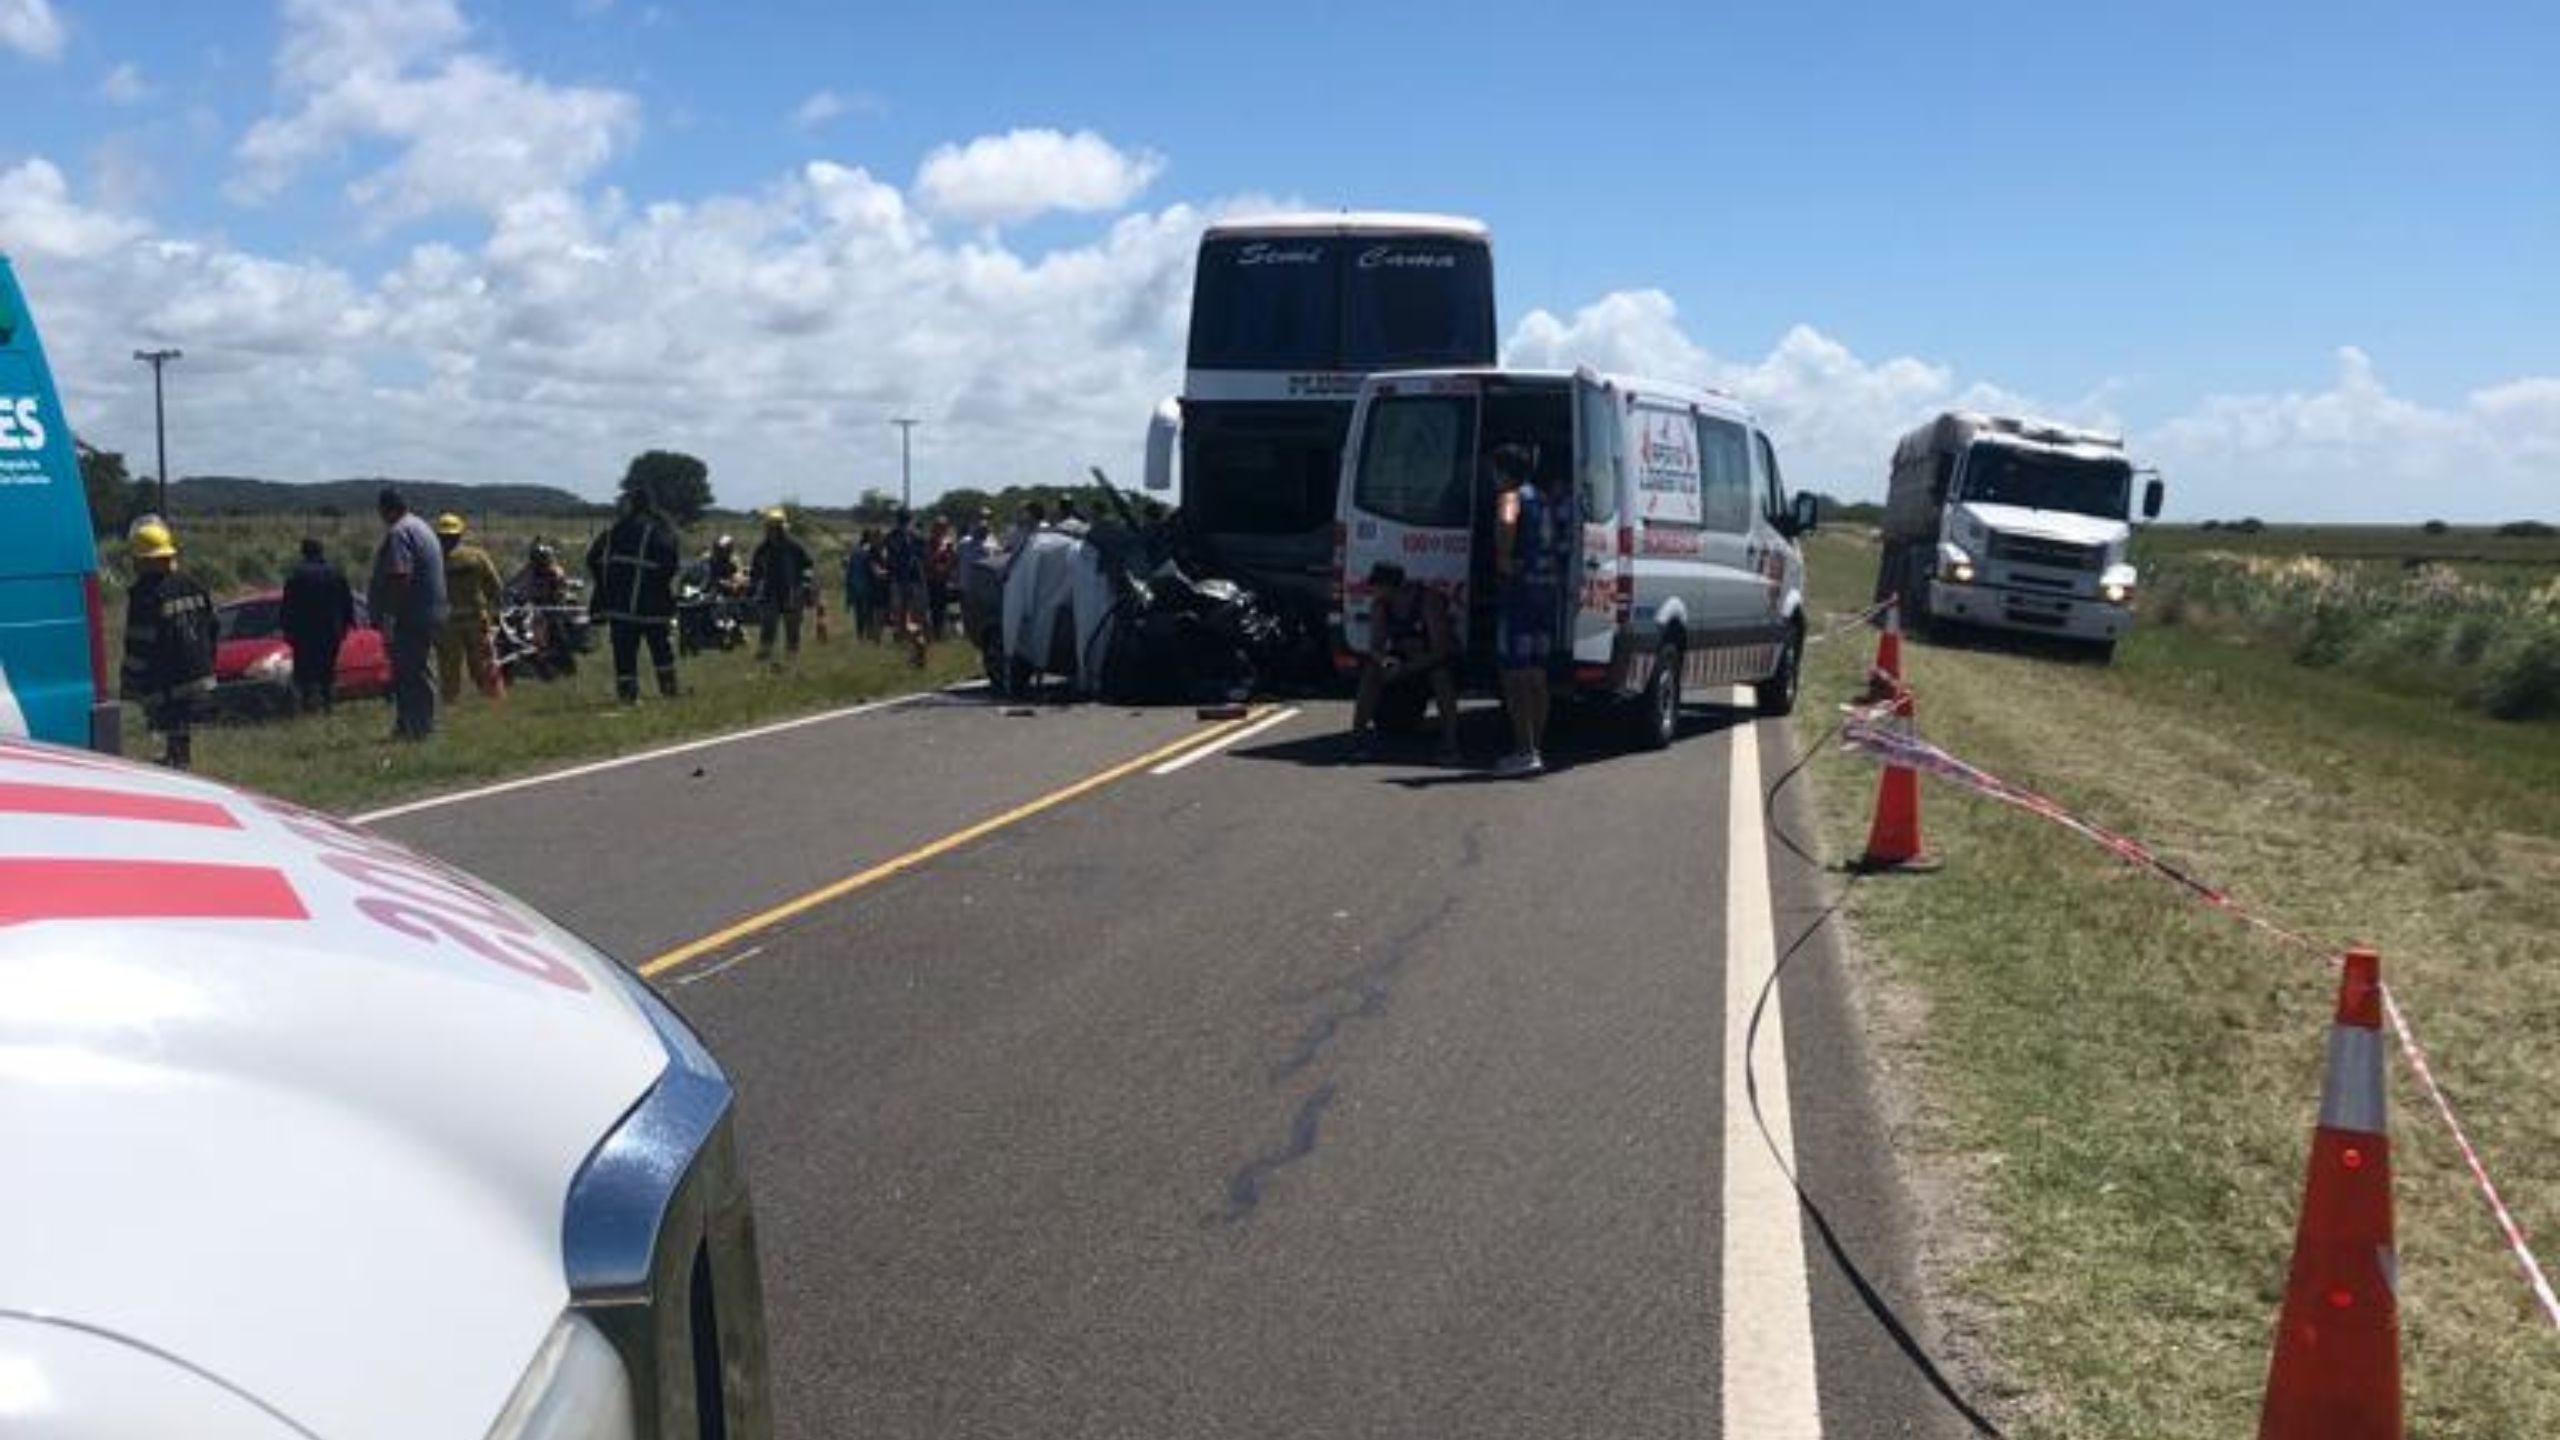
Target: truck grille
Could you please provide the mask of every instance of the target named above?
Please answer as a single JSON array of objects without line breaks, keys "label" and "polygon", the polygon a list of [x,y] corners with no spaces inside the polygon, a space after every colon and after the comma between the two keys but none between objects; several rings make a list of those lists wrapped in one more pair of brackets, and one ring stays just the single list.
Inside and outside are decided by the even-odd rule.
[{"label": "truck grille", "polygon": [[1990,545],[1991,556],[1996,559],[2069,570],[2100,570],[2103,565],[2104,547],[2022,536],[1994,534]]}]

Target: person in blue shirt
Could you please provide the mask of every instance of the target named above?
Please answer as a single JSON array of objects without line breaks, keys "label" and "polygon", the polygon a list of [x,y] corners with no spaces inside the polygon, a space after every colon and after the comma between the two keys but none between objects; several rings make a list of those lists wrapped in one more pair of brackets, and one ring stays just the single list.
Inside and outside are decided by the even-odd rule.
[{"label": "person in blue shirt", "polygon": [[888,615],[890,626],[901,634],[907,646],[911,665],[921,669],[926,662],[928,641],[927,548],[924,538],[915,531],[912,511],[901,509],[881,548],[888,581]]},{"label": "person in blue shirt", "polygon": [[433,640],[448,617],[443,547],[427,521],[412,512],[398,489],[386,487],[379,493],[377,508],[385,527],[368,588],[368,604],[377,625],[384,629],[391,668],[395,718],[393,736],[397,740],[424,741],[433,733],[438,695],[430,670]]},{"label": "person in blue shirt", "polygon": [[1495,560],[1499,585],[1499,666],[1501,687],[1514,738],[1514,750],[1496,762],[1495,774],[1528,778],[1544,771],[1543,748],[1550,708],[1548,667],[1555,648],[1562,600],[1562,568],[1558,540],[1563,518],[1556,500],[1535,483],[1536,454],[1528,444],[1497,445],[1488,456],[1497,491]]}]

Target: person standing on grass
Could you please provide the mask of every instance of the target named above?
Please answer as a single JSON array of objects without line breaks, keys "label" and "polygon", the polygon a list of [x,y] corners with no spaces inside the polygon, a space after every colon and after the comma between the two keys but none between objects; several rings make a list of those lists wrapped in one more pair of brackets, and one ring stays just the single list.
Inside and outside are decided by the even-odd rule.
[{"label": "person standing on grass", "polygon": [[925,553],[928,634],[935,639],[944,638],[947,633],[953,581],[957,568],[957,550],[949,523],[945,518],[936,517],[929,529]]},{"label": "person standing on grass", "polygon": [[638,654],[644,641],[650,651],[658,692],[667,699],[680,693],[671,630],[676,611],[675,578],[682,559],[675,535],[646,494],[636,490],[624,494],[615,524],[592,540],[585,559],[591,582],[591,614],[609,625],[617,701],[632,706],[639,701]]},{"label": "person standing on grass", "polygon": [[419,742],[432,736],[438,699],[429,670],[433,643],[447,615],[444,562],[439,540],[425,520],[411,512],[398,489],[386,487],[378,494],[377,507],[386,532],[376,553],[368,590],[368,602],[377,625],[385,631],[392,673],[395,740]]},{"label": "person standing on grass", "polygon": [[912,510],[899,509],[893,528],[881,546],[889,583],[889,617],[891,626],[899,632],[908,647],[911,667],[921,668],[925,664],[929,639],[926,627],[927,586],[927,560],[925,540],[915,531]]},{"label": "person standing on grass", "polygon": [[1495,446],[1489,458],[1497,489],[1495,558],[1499,580],[1500,680],[1514,739],[1514,750],[1496,762],[1495,774],[1516,777],[1535,776],[1544,770],[1542,750],[1550,707],[1547,669],[1555,644],[1562,595],[1557,541],[1558,515],[1554,502],[1534,482],[1535,454],[1529,446],[1514,443]]},{"label": "person standing on grass", "polygon": [[143,707],[149,727],[165,738],[160,764],[179,771],[192,768],[192,722],[197,704],[211,692],[218,630],[212,598],[202,585],[178,570],[175,537],[166,524],[155,519],[136,524],[129,537],[135,578],[128,595],[120,694]]},{"label": "person standing on grass", "polygon": [[355,625],[353,590],[342,572],[326,559],[321,540],[308,536],[300,542],[301,559],[285,579],[279,609],[279,626],[291,649],[296,708],[304,711],[333,709],[336,661],[346,635]]},{"label": "person standing on grass", "polygon": [[448,613],[434,643],[440,694],[447,705],[459,702],[465,667],[479,691],[493,702],[504,699],[504,679],[496,660],[493,632],[501,602],[502,581],[492,558],[482,548],[464,542],[467,525],[459,514],[440,514],[434,526],[443,554]]},{"label": "person standing on grass", "polygon": [[955,546],[962,634],[963,641],[975,642],[988,626],[989,618],[983,612],[981,567],[992,563],[993,510],[982,507]]},{"label": "person standing on grass", "polygon": [[800,647],[803,607],[813,562],[806,548],[789,533],[787,512],[777,507],[764,512],[765,535],[750,557],[747,590],[759,613],[758,662],[772,663],[777,626],[784,632],[787,656],[796,660]]},{"label": "person standing on grass", "polygon": [[877,638],[874,592],[870,574],[876,535],[876,531],[866,528],[860,530],[844,561],[843,584],[845,607],[854,627],[856,641],[871,641]]}]

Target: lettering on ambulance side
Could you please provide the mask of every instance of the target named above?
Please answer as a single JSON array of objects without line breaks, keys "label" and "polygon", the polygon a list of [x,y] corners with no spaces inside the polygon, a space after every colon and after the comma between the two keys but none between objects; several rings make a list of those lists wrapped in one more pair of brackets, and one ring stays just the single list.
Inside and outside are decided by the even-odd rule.
[{"label": "lettering on ambulance side", "polygon": [[0,451],[37,451],[46,447],[48,432],[41,418],[37,399],[32,396],[0,395]]},{"label": "lettering on ambulance side", "polygon": [[509,903],[458,873],[325,815],[263,798],[255,803],[293,835],[318,849],[320,863],[361,891],[351,908],[365,919],[406,938],[432,945],[448,943],[490,963],[571,992],[586,992],[591,986],[578,968],[546,942],[542,929]]},{"label": "lettering on ambulance side", "polygon": [[1410,530],[1403,533],[1401,540],[1402,552],[1408,555],[1451,555],[1466,556],[1471,550],[1471,537],[1465,532],[1455,532]]}]

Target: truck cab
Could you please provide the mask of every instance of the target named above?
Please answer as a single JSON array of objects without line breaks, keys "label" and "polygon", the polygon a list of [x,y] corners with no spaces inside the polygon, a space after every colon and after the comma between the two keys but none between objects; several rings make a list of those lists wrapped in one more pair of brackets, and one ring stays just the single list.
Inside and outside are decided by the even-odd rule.
[{"label": "truck cab", "polygon": [[[1892,461],[1876,598],[1899,594],[1914,625],[1969,625],[2041,634],[2083,643],[2105,658],[2131,626],[2138,575],[2130,560],[2133,467],[2116,435],[2029,419],[1950,411],[1901,438]],[[2142,517],[2156,518],[2163,500],[2162,481],[2152,475],[2141,492]]]},{"label": "truck cab", "polygon": [[7,257],[0,254],[0,737],[31,738],[114,753],[121,745],[121,710],[110,689],[93,529],[71,430],[63,415],[37,331]]}]

